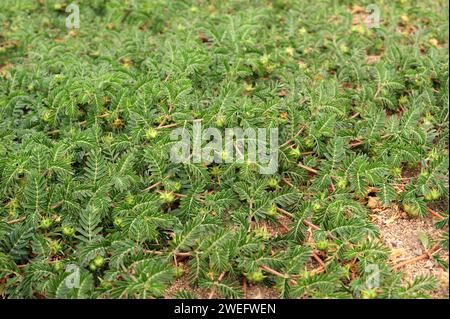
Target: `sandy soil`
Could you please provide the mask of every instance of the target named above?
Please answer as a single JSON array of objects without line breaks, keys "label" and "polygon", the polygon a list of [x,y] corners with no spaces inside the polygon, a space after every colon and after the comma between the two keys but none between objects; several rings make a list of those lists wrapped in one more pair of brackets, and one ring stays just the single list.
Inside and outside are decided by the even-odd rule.
[{"label": "sandy soil", "polygon": [[[371,216],[375,224],[379,227],[381,238],[384,242],[391,250],[391,261],[395,264],[417,257],[425,253],[427,250],[422,243],[420,237],[427,236],[431,242],[438,242],[444,231],[436,228],[433,224],[438,220],[430,215],[424,218],[411,218],[395,205],[391,208],[387,209],[373,209]],[[432,275],[439,281],[439,287],[431,294],[435,298],[448,298],[449,294],[449,273],[433,260],[427,258],[407,265],[403,269],[405,276],[405,280],[409,281],[414,279],[417,275]],[[448,251],[441,249],[436,252],[440,257],[448,263]]]},{"label": "sandy soil", "polygon": [[[370,218],[379,229],[381,239],[391,250],[391,254],[390,258],[393,265],[403,262],[422,255],[427,252],[427,249],[421,241],[420,237],[428,237],[431,246],[435,243],[440,241],[444,231],[435,227],[437,219],[430,214],[429,216],[420,218],[411,218],[405,213],[395,204],[389,208],[380,207],[375,197],[369,198],[368,206],[371,210]],[[439,284],[438,288],[431,294],[433,298],[449,298],[449,272],[432,259],[427,258],[406,265],[399,270],[403,272],[405,282],[413,280],[417,275],[430,275],[435,277]],[[190,287],[186,273],[184,276],[176,280],[166,291],[165,298],[173,298],[175,293],[181,291],[188,291],[194,293],[197,298],[207,299],[211,293],[206,289]],[[278,292],[273,288],[262,285],[255,285],[247,284],[244,298],[249,299],[274,299],[279,298]],[[285,226],[277,227],[270,223],[261,223],[259,227],[263,226],[271,236],[275,236],[286,231]],[[449,258],[448,250],[440,249],[434,253],[447,263]],[[314,260],[308,261],[308,269],[315,269],[320,266]],[[288,224],[288,220],[282,220],[279,224],[284,225]],[[218,298],[214,294],[212,298]]]},{"label": "sandy soil", "polygon": [[[185,275],[174,282],[166,291],[165,298],[173,298],[176,293],[180,291],[188,291],[195,294],[196,297],[200,299],[209,299],[210,291],[200,288],[192,288],[189,284],[187,276]],[[279,294],[275,289],[261,285],[247,285],[246,294],[244,299],[279,299]],[[213,295],[213,298],[217,298],[217,295]]]}]

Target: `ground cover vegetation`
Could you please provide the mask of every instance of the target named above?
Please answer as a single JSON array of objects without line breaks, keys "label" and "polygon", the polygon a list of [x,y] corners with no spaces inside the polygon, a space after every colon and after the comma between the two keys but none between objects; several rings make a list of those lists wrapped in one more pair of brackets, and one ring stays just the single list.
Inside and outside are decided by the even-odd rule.
[{"label": "ground cover vegetation", "polygon": [[[0,296],[6,298],[161,298],[179,278],[186,278],[189,284],[174,293],[174,298],[198,298],[197,288],[211,297],[243,298],[251,285],[272,288],[279,298],[414,298],[427,297],[440,283],[430,275],[405,280],[401,265],[393,263],[376,227],[371,220],[372,207],[398,207],[412,219],[433,215],[443,232],[442,238],[427,238],[431,260],[448,270],[448,262],[439,256],[448,249],[448,4],[444,1],[377,1],[380,15],[379,27],[367,26],[369,1],[190,1],[109,1],[97,0],[73,2],[80,7],[80,29],[66,29],[68,1],[0,1]],[[274,175],[261,175],[254,163],[172,163],[169,159],[171,145],[170,132],[175,127],[190,127],[197,118],[206,127],[279,128],[279,168]],[[80,278],[77,287],[67,286],[70,265],[78,267]]]}]

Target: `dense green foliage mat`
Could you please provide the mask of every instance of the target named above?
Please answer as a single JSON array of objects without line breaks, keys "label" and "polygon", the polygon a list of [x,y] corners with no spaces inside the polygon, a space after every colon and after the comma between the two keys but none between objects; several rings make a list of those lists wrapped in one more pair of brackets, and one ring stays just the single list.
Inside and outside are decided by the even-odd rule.
[{"label": "dense green foliage mat", "polygon": [[[378,1],[380,26],[370,28],[363,22],[369,2],[335,1],[189,1],[79,1],[80,29],[66,29],[66,2],[1,0],[0,11],[0,296],[10,298],[141,298],[162,297],[176,278],[188,278],[190,286],[176,293],[175,297],[196,297],[195,286],[217,297],[244,297],[244,283],[272,287],[281,298],[405,298],[424,297],[438,285],[434,277],[419,276],[411,282],[405,281],[401,269],[396,270],[370,216],[367,197],[375,197],[380,207],[398,206],[413,218],[423,218],[431,207],[443,218],[436,225],[446,231],[448,223],[448,11],[447,1]],[[171,132],[174,127],[191,127],[194,119],[201,119],[205,127],[279,128],[279,170],[273,175],[262,175],[253,163],[205,164],[170,162]],[[432,238],[432,243],[448,250],[448,232],[441,238]]]}]

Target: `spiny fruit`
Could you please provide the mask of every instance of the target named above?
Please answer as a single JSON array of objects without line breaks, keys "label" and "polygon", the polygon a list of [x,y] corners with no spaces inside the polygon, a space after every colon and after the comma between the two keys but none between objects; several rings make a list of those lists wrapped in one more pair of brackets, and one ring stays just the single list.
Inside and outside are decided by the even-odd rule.
[{"label": "spiny fruit", "polygon": [[145,133],[145,136],[147,140],[154,139],[158,135],[158,131],[152,127],[148,129],[147,129]]},{"label": "spiny fruit", "polygon": [[290,149],[289,153],[293,158],[298,159],[300,157],[301,153],[299,148],[295,147],[295,148]]},{"label": "spiny fruit", "polygon": [[328,241],[326,240],[322,240],[316,243],[316,245],[317,249],[322,251],[326,251],[328,248]]},{"label": "spiny fruit", "polygon": [[122,228],[124,226],[123,221],[124,220],[120,217],[115,217],[113,221],[113,224],[118,228]]},{"label": "spiny fruit", "polygon": [[50,111],[46,111],[42,113],[41,119],[45,122],[49,122],[51,118],[51,113]]},{"label": "spiny fruit", "polygon": [[366,289],[361,291],[361,298],[364,299],[375,299],[378,295],[377,291],[374,289]]},{"label": "spiny fruit", "polygon": [[403,205],[403,209],[410,217],[414,217],[414,218],[419,216],[420,212],[420,208],[418,204],[414,203],[404,203]]},{"label": "spiny fruit", "polygon": [[262,272],[261,270],[256,270],[258,271],[251,272],[247,274],[246,273],[246,277],[250,282],[254,282],[255,283],[263,281],[263,280],[265,277]]},{"label": "spiny fruit", "polygon": [[351,267],[350,264],[348,264],[344,265],[341,269],[342,269],[340,278],[343,279],[349,280],[347,279],[349,279],[351,275],[350,268]]},{"label": "spiny fruit", "polygon": [[268,64],[269,62],[269,56],[265,54],[266,55],[264,55],[260,58],[260,62],[264,65]]},{"label": "spiny fruit", "polygon": [[100,255],[98,255],[93,259],[93,263],[96,267],[100,267],[103,266],[104,262],[104,258]]},{"label": "spiny fruit", "polygon": [[278,215],[277,207],[276,205],[272,205],[268,210],[267,213],[268,215],[273,217]]},{"label": "spiny fruit", "polygon": [[400,167],[396,167],[392,169],[392,174],[395,176],[401,176],[402,170]]},{"label": "spiny fruit", "polygon": [[57,11],[61,11],[63,9],[63,5],[60,3],[55,3],[53,6],[54,10]]},{"label": "spiny fruit", "polygon": [[429,113],[428,113],[424,116],[423,120],[423,123],[426,125],[431,125],[434,119],[434,117]]},{"label": "spiny fruit", "polygon": [[309,137],[307,137],[304,141],[304,145],[308,148],[313,148],[315,145],[313,138]]},{"label": "spiny fruit", "polygon": [[63,265],[62,264],[59,260],[53,263],[53,267],[57,272],[63,269]]},{"label": "spiny fruit", "polygon": [[53,224],[53,221],[49,218],[46,218],[42,219],[40,226],[41,228],[47,230],[45,229],[49,229]]},{"label": "spiny fruit", "polygon": [[64,77],[64,76],[60,74],[56,74],[54,77],[55,82],[60,83],[63,81]]},{"label": "spiny fruit", "polygon": [[428,171],[422,171],[419,175],[420,178],[427,178],[429,175]]},{"label": "spiny fruit", "polygon": [[244,90],[247,92],[250,92],[254,90],[254,86],[251,84],[246,83],[244,86]]},{"label": "spiny fruit", "polygon": [[341,189],[345,189],[346,188],[348,184],[348,180],[345,178],[340,178],[338,179],[336,184],[337,188]]},{"label": "spiny fruit", "polygon": [[174,193],[169,191],[163,191],[162,193],[161,191],[159,198],[165,203],[173,203],[175,200],[176,199]]},{"label": "spiny fruit", "polygon": [[408,97],[406,96],[401,96],[398,101],[400,105],[406,105],[408,101]]},{"label": "spiny fruit", "polygon": [[363,34],[365,33],[365,28],[363,26],[359,25],[355,26],[352,26],[351,29],[352,32]]},{"label": "spiny fruit", "polygon": [[62,245],[60,241],[58,240],[50,240],[49,243],[49,247],[52,253],[53,254],[57,254],[62,251]]},{"label": "spiny fruit", "polygon": [[310,272],[309,272],[306,270],[302,271],[301,270],[300,277],[305,279],[309,279],[311,276]]},{"label": "spiny fruit", "polygon": [[292,57],[294,54],[294,49],[291,47],[287,47],[285,50],[285,51],[288,55]]},{"label": "spiny fruit", "polygon": [[63,226],[62,229],[63,234],[68,237],[72,237],[75,233],[75,229],[73,227],[69,226]]},{"label": "spiny fruit", "polygon": [[107,280],[101,280],[100,286],[103,288],[108,290],[112,288],[113,286],[111,282]]},{"label": "spiny fruit", "polygon": [[131,194],[127,194],[125,197],[125,202],[130,205],[133,204],[134,204],[135,200],[135,197]]},{"label": "spiny fruit", "polygon": [[439,199],[441,195],[440,191],[437,189],[433,189],[423,197],[428,201],[431,201]]},{"label": "spiny fruit", "polygon": [[272,177],[273,178],[269,178],[268,183],[269,187],[273,189],[280,187],[279,186],[278,181],[277,179]]},{"label": "spiny fruit", "polygon": [[180,190],[182,186],[181,182],[178,181],[173,183],[173,188],[177,191],[179,191]]},{"label": "spiny fruit", "polygon": [[177,181],[174,181],[168,180],[164,182],[163,181],[164,188],[169,191],[173,190],[174,191],[178,191],[180,190],[182,186],[181,182]]},{"label": "spiny fruit", "polygon": [[254,230],[255,236],[259,238],[261,238],[265,240],[268,240],[271,236],[266,227],[264,226],[260,227],[256,227]]},{"label": "spiny fruit", "polygon": [[218,115],[216,118],[215,124],[219,127],[223,127],[225,125],[226,121],[226,117],[222,115]]},{"label": "spiny fruit", "polygon": [[174,274],[176,278],[178,278],[182,277],[185,272],[184,268],[182,263],[179,263],[177,267],[175,267],[175,269]]}]

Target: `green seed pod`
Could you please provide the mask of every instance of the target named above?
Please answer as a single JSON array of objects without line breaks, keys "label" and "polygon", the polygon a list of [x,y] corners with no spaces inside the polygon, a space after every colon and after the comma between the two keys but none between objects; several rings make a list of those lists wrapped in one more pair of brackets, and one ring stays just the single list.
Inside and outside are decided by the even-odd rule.
[{"label": "green seed pod", "polygon": [[173,184],[173,188],[177,191],[179,191],[181,189],[182,185],[181,183],[177,181],[178,182],[174,182]]},{"label": "green seed pod", "polygon": [[40,227],[45,230],[49,229],[52,226],[53,222],[50,218],[44,218],[41,222]]},{"label": "green seed pod", "polygon": [[400,105],[406,105],[408,101],[408,97],[406,96],[401,96],[398,101]]},{"label": "green seed pod", "polygon": [[215,122],[216,126],[221,127],[223,127],[225,125],[226,121],[226,117],[222,115],[218,115]]},{"label": "green seed pod", "polygon": [[433,201],[439,199],[441,195],[439,189],[434,188],[424,196],[425,200],[429,201]]},{"label": "green seed pod", "polygon": [[257,271],[249,273],[246,276],[249,281],[255,283],[263,281],[264,277],[265,277],[262,272],[261,270],[257,270]]},{"label": "green seed pod", "polygon": [[316,245],[317,249],[322,251],[326,251],[328,248],[328,241],[326,240],[322,240],[316,243]]},{"label": "green seed pod", "polygon": [[102,280],[100,285],[101,285],[102,288],[110,290],[108,289],[111,289],[113,287],[111,282],[106,280]]},{"label": "green seed pod", "polygon": [[221,159],[222,161],[226,161],[229,157],[226,151],[225,150],[220,153]]},{"label": "green seed pod", "polygon": [[62,246],[60,242],[58,240],[54,240],[49,242],[49,246],[52,253],[52,254],[56,254],[62,250]]},{"label": "green seed pod", "polygon": [[117,228],[122,228],[123,226],[123,219],[120,217],[115,217],[113,223]]},{"label": "green seed pod", "polygon": [[274,217],[278,215],[277,207],[276,205],[272,205],[268,210],[267,213],[268,215]]},{"label": "green seed pod", "polygon": [[75,233],[75,229],[73,227],[69,226],[63,226],[62,229],[63,234],[68,237],[72,237]]},{"label": "green seed pod", "polygon": [[183,276],[185,272],[184,268],[183,268],[182,264],[180,264],[176,267],[175,268],[175,274],[174,272],[175,278],[179,278]]},{"label": "green seed pod", "polygon": [[156,138],[157,134],[158,136],[158,131],[152,127],[148,129],[147,129],[145,133],[145,138],[148,140]]},{"label": "green seed pod", "polygon": [[343,178],[339,178],[337,182],[337,184],[336,184],[339,189],[345,189],[347,187],[348,183],[347,179]]},{"label": "green seed pod", "polygon": [[361,298],[364,299],[374,299],[376,298],[378,294],[376,290],[374,289],[366,289],[361,291]]},{"label": "green seed pod", "polygon": [[311,275],[308,271],[304,270],[306,271],[302,271],[300,275],[302,276],[300,277],[306,279],[310,278]]},{"label": "green seed pod", "polygon": [[163,191],[159,196],[162,201],[169,204],[174,202],[176,198],[173,192]]},{"label": "green seed pod", "polygon": [[133,204],[134,204],[135,200],[134,196],[130,194],[127,194],[125,197],[125,202],[130,205]]},{"label": "green seed pod", "polygon": [[404,204],[403,205],[403,210],[411,217],[415,218],[419,216],[420,212],[420,206],[419,208],[418,204],[412,203],[406,203]]},{"label": "green seed pod", "polygon": [[402,171],[400,167],[396,167],[392,169],[392,174],[395,176],[401,176]]},{"label": "green seed pod", "polygon": [[419,177],[426,178],[430,175],[429,174],[427,171],[422,171],[419,175]]},{"label": "green seed pod", "polygon": [[437,189],[432,189],[430,193],[431,194],[431,198],[434,200],[436,200],[440,198],[441,196],[441,194],[439,190]]},{"label": "green seed pod", "polygon": [[266,227],[258,227],[254,229],[255,236],[262,239],[266,240],[270,239],[271,236]]},{"label": "green seed pod", "polygon": [[300,157],[301,153],[299,148],[292,148],[289,153],[291,157],[296,158],[294,159],[298,159]]},{"label": "green seed pod", "polygon": [[323,207],[318,203],[314,203],[313,206],[313,211],[316,212],[321,211],[319,210]]},{"label": "green seed pod", "polygon": [[56,270],[54,271],[60,272],[58,271],[62,270],[63,267],[61,262],[59,261],[55,261],[57,262],[53,263],[53,268]]},{"label": "green seed pod", "polygon": [[278,180],[275,178],[269,178],[268,184],[269,186],[270,187],[274,189],[279,187]]},{"label": "green seed pod", "polygon": [[102,256],[98,255],[94,258],[93,263],[96,267],[99,267],[103,266],[104,262],[104,258]]},{"label": "green seed pod", "polygon": [[310,137],[306,138],[304,141],[304,145],[308,148],[312,148],[316,145],[315,144],[314,140]]}]

